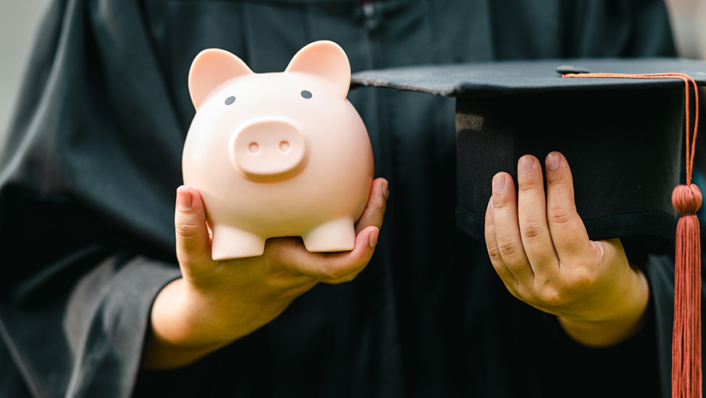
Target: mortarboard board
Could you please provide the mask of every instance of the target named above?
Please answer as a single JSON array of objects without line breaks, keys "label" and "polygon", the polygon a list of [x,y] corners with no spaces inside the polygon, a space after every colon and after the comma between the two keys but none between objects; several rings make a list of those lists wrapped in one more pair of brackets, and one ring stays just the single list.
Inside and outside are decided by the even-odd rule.
[{"label": "mortarboard board", "polygon": [[678,184],[683,133],[684,84],[681,80],[595,79],[565,79],[556,71],[632,73],[680,72],[690,74],[700,85],[706,85],[706,62],[670,59],[574,59],[568,60],[514,61],[399,68],[356,73],[352,79],[353,84],[383,87],[457,97],[456,114],[458,195],[456,216],[458,227],[482,241],[486,207],[492,192],[490,181],[497,172],[506,171],[517,181],[516,166],[521,155],[532,154],[542,159],[551,151],[563,152],[570,164],[574,178],[577,207],[592,240],[622,238],[627,249],[661,253],[672,250],[678,216],[671,203],[671,190]]},{"label": "mortarboard board", "polygon": [[[571,60],[513,61],[456,65],[400,68],[356,73],[352,78],[352,83],[456,97],[457,187],[456,225],[474,237],[483,239],[485,209],[492,194],[491,179],[497,172],[506,171],[517,181],[516,166],[521,155],[532,154],[541,159],[552,151],[563,152],[573,173],[576,207],[592,240],[620,238],[627,251],[660,253],[671,250],[676,230],[675,306],[672,348],[672,396],[700,397],[702,385],[701,360],[701,294],[699,226],[695,213],[701,204],[700,190],[690,183],[697,129],[690,131],[689,106],[686,110],[687,185],[674,188],[679,182],[684,106],[689,98],[689,90],[684,97],[683,87],[693,85],[698,123],[697,85],[706,85],[706,62],[669,59],[576,59]],[[601,79],[597,74],[613,75]],[[658,77],[644,74],[665,74]]]}]

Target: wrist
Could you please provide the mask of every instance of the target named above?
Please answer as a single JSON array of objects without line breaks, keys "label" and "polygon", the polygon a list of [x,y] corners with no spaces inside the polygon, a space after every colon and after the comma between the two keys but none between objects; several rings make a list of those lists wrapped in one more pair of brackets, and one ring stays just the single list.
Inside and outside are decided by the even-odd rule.
[{"label": "wrist", "polygon": [[296,296],[311,287],[311,282],[302,288],[299,284],[287,286],[276,283],[274,288],[262,288],[262,284],[255,286],[247,283],[236,285],[229,284],[225,290],[216,286],[198,287],[181,277],[163,288],[154,301],[151,314],[151,326],[147,337],[143,362],[143,369],[167,369],[186,365],[254,331],[269,322],[283,311]]},{"label": "wrist", "polygon": [[617,289],[617,293],[604,303],[606,310],[591,320],[558,317],[560,324],[566,333],[574,340],[581,344],[592,347],[606,347],[614,345],[626,340],[639,332],[645,325],[649,317],[647,310],[649,301],[649,285],[643,273],[638,268],[630,268],[630,276],[627,283],[623,283],[624,289]]},{"label": "wrist", "polygon": [[214,344],[227,342],[229,339],[220,339],[210,335],[206,332],[210,329],[206,321],[209,311],[204,308],[205,304],[202,299],[185,280],[181,278],[173,281],[162,289],[154,301],[151,314],[151,321],[152,333],[155,338],[166,344],[185,349],[197,349],[210,346]]},{"label": "wrist", "polygon": [[231,286],[227,289],[219,289],[214,286],[206,288],[198,288],[182,277],[165,286],[156,298],[152,308],[151,321],[156,336],[176,346],[192,349],[217,345],[224,345],[248,334],[267,323],[282,312],[296,296],[280,293],[280,285],[277,289],[249,288],[245,286]]},{"label": "wrist", "polygon": [[146,337],[144,353],[142,363],[142,368],[153,370],[174,368],[187,365],[216,350],[230,343],[231,341],[222,341],[210,342],[204,339],[193,330],[193,321],[184,315],[184,292],[186,285],[183,279],[177,279],[164,287],[154,301],[150,317],[150,327]]}]

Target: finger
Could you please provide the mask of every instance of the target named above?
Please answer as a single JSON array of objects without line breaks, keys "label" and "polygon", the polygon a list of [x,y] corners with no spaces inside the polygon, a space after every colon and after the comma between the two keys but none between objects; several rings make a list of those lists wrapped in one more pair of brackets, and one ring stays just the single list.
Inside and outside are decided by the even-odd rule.
[{"label": "finger", "polygon": [[363,213],[355,225],[355,232],[357,234],[365,228],[369,226],[376,226],[379,230],[382,226],[383,218],[386,208],[387,199],[389,195],[388,181],[382,178],[379,178],[373,181],[371,191],[369,195],[366,207]]},{"label": "finger", "polygon": [[199,267],[206,265],[213,264],[210,251],[210,242],[208,230],[206,224],[206,213],[200,193],[194,188],[186,186],[182,186],[177,189],[177,201],[175,213],[176,249],[177,255],[180,265],[190,270]]},{"label": "finger", "polygon": [[366,266],[373,254],[379,234],[379,229],[373,225],[362,230],[356,237],[354,250],[348,252],[326,253],[308,252],[302,245],[300,250],[290,250],[282,253],[279,260],[295,275],[304,275],[320,279],[324,281],[334,281],[348,277],[353,273],[361,271]]},{"label": "finger", "polygon": [[505,264],[510,271],[521,285],[531,283],[534,275],[524,250],[520,233],[518,219],[516,193],[512,178],[508,173],[500,172],[493,179],[493,213],[495,234],[499,252]]},{"label": "finger", "polygon": [[547,156],[546,163],[547,195],[547,219],[553,242],[559,260],[563,263],[570,262],[574,259],[581,259],[590,253],[590,241],[582,220],[576,211],[572,177],[568,163],[563,155],[557,152],[552,152]]},{"label": "finger", "polygon": [[518,216],[521,236],[525,253],[535,273],[548,271],[554,267],[558,267],[558,261],[551,238],[546,216],[546,206],[542,168],[538,160],[533,155],[525,155],[518,161]]},{"label": "finger", "polygon": [[492,196],[487,207],[485,218],[485,236],[486,244],[490,260],[496,272],[511,292],[515,292],[518,282],[512,273],[508,269],[503,260],[497,245],[494,228],[493,201]]}]

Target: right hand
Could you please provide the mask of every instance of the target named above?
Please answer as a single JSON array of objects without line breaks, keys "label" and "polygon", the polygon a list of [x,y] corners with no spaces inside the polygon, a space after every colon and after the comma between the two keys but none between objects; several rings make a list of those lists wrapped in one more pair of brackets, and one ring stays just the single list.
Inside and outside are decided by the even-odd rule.
[{"label": "right hand", "polygon": [[300,238],[284,238],[268,239],[263,256],[221,261],[213,261],[211,255],[211,242],[202,197],[196,189],[184,185],[177,190],[177,206],[175,213],[177,256],[183,277],[165,286],[155,299],[151,315],[151,330],[147,339],[142,367],[149,369],[162,369],[183,366],[250,333],[274,319],[297,297],[310,289],[319,282],[336,283],[351,281],[364,269],[373,254],[384,215],[388,193],[388,182],[382,178],[374,180],[366,208],[357,223],[355,248],[351,252],[328,253],[309,253]]}]

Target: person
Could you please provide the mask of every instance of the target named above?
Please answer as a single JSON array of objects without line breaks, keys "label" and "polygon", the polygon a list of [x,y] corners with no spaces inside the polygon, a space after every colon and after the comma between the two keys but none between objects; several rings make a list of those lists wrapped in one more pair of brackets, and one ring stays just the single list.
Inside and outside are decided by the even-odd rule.
[{"label": "person", "polygon": [[[353,71],[409,65],[466,62],[519,58],[675,56],[665,8],[661,1],[578,2],[502,0],[492,1],[365,2],[247,1],[210,2],[115,0],[54,0],[44,21],[0,162],[0,226],[5,256],[0,284],[0,396],[311,396],[400,397],[455,396],[492,397],[669,396],[669,358],[655,340],[672,326],[655,323],[645,289],[639,289],[629,313],[638,315],[598,341],[589,341],[595,333],[567,325],[573,321],[520,291],[512,291],[540,311],[508,294],[502,270],[522,263],[494,253],[492,264],[485,244],[456,231],[453,214],[455,195],[453,100],[425,95],[367,88],[350,91],[349,98],[364,119],[373,145],[377,178],[352,252],[325,256],[305,253],[297,239],[269,240],[265,257],[215,265],[207,257],[208,239],[198,192],[188,187],[179,188],[181,147],[194,112],[185,83],[191,59],[205,47],[225,48],[241,57],[255,72],[282,71],[296,50],[317,39],[331,39],[346,49]],[[614,244],[605,246],[639,286],[666,282],[671,260],[654,257],[634,271]],[[184,291],[199,292],[221,292],[220,297],[190,311],[211,323],[207,329],[191,328],[176,304]],[[508,226],[495,211],[515,196],[511,189],[496,189],[491,226]],[[556,153],[546,174],[568,183],[568,161]],[[268,292],[258,286],[268,274],[286,287],[286,294]],[[528,181],[540,181],[540,159],[526,158],[531,164]],[[225,330],[227,335],[194,335],[194,331]],[[492,184],[511,186],[502,174]],[[267,260],[273,268],[258,267]]]}]

